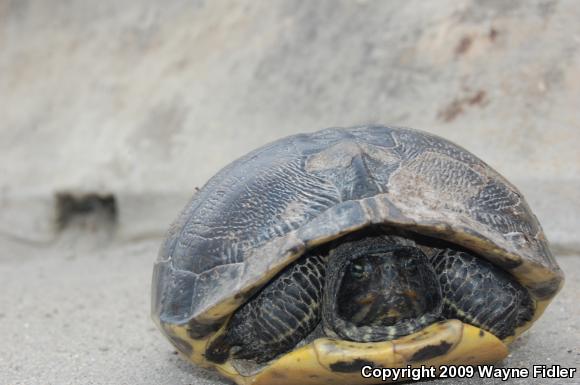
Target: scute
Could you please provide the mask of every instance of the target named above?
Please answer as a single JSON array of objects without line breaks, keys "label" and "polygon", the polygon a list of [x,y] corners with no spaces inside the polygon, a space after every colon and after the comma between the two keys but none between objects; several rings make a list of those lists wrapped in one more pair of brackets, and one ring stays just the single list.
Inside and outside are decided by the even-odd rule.
[{"label": "scute", "polygon": [[254,376],[240,376],[219,368],[221,372],[239,384],[250,385],[266,385],[275,384],[279,385],[310,384],[315,385],[329,383],[340,385],[375,384],[382,381],[374,378],[362,378],[360,369],[368,364],[374,368],[406,368],[408,364],[412,367],[448,365],[470,365],[494,363],[506,357],[508,352],[506,346],[493,335],[470,325],[464,324],[457,320],[449,320],[428,327],[412,335],[388,342],[359,343],[322,338],[285,355]]},{"label": "scute", "polygon": [[517,189],[482,161],[463,149],[439,137],[415,130],[380,126],[349,128],[336,128],[285,138],[254,151],[226,167],[209,181],[193,198],[170,230],[155,266],[152,310],[154,319],[160,324],[189,325],[200,338],[214,331],[255,290],[308,249],[369,225],[388,224],[455,243],[471,250],[509,271],[540,300],[546,301],[553,297],[562,285],[563,275],[551,254],[540,225]]}]

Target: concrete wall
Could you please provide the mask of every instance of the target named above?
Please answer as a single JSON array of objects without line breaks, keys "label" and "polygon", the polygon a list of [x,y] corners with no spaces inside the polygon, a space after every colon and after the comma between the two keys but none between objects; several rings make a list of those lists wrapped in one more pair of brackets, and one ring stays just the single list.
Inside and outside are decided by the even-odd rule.
[{"label": "concrete wall", "polygon": [[417,127],[445,136],[475,153],[520,187],[543,224],[553,244],[561,250],[580,248],[580,46],[580,8],[576,1],[329,1],[64,1],[0,0],[0,232],[5,236],[45,242],[56,237],[54,195],[61,191],[110,193],[116,195],[119,212],[118,236],[132,238],[161,234],[193,191],[228,162],[256,147],[283,136],[333,126],[346,126],[371,122]]}]

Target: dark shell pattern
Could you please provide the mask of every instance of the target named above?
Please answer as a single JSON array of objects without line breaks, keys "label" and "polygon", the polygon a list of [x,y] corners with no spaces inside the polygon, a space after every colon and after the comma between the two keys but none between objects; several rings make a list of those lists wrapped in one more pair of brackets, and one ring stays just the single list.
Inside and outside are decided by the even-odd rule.
[{"label": "dark shell pattern", "polygon": [[369,225],[388,224],[449,241],[470,249],[511,273],[539,300],[552,298],[562,285],[563,275],[551,254],[539,223],[518,190],[481,160],[462,148],[442,138],[412,129],[377,126],[335,128],[284,138],[256,150],[226,166],[197,192],[171,228],[154,267],[152,315],[162,323],[179,324],[190,323],[193,337],[206,335],[217,329],[222,321],[271,277],[301,255],[307,249]]}]

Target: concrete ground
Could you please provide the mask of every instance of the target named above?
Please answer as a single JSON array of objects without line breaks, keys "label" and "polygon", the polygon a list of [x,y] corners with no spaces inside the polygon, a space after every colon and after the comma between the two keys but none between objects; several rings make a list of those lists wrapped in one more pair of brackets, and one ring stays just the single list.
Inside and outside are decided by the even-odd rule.
[{"label": "concrete ground", "polygon": [[[153,264],[159,243],[158,239],[127,243],[115,243],[102,247],[107,239],[106,234],[87,234],[76,229],[68,231],[52,246],[26,244],[2,239],[3,252],[0,258],[0,333],[3,347],[0,351],[0,384],[12,385],[87,384],[193,384],[198,385],[229,384],[214,375],[191,365],[180,358],[172,347],[158,331],[149,317],[150,279]],[[580,310],[577,304],[580,287],[580,256],[563,256],[558,259],[567,276],[567,284],[538,323],[515,344],[509,357],[501,364],[505,367],[530,367],[534,364],[560,365],[564,367],[580,368]],[[564,380],[532,379],[510,380],[507,384],[580,384],[580,378],[577,373],[576,378]],[[500,384],[500,380],[465,380],[465,384]],[[436,384],[454,384],[463,382],[455,380],[438,380]]]}]

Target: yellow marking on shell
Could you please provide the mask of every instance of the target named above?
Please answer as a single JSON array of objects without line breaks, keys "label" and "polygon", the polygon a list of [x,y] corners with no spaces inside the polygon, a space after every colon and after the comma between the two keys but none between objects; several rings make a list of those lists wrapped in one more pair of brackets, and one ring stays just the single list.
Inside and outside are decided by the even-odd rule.
[{"label": "yellow marking on shell", "polygon": [[[516,335],[507,338],[502,341],[489,332],[457,320],[449,320],[431,325],[413,334],[389,342],[361,343],[325,338],[320,338],[309,344],[288,353],[271,363],[260,372],[253,376],[242,376],[229,361],[220,365],[208,362],[203,355],[210,340],[224,331],[222,330],[203,339],[192,339],[184,326],[165,324],[164,329],[168,335],[177,337],[189,343],[192,348],[190,356],[178,348],[181,356],[202,367],[216,369],[223,375],[241,385],[288,385],[298,383],[308,385],[315,385],[327,383],[350,385],[373,383],[361,377],[358,372],[352,373],[334,372],[330,369],[332,364],[361,360],[373,362],[373,366],[396,368],[410,366],[454,364],[477,365],[499,361],[507,356],[508,351],[507,346],[532,325],[536,319],[540,317],[550,302],[549,300],[536,302],[536,311],[532,320],[516,330]],[[422,361],[410,362],[415,354],[423,348],[430,346],[441,346],[441,341],[451,346],[447,353]]]},{"label": "yellow marking on shell", "polygon": [[[223,327],[217,332],[202,339],[194,339],[189,336],[186,327],[179,325],[168,325],[170,324],[164,326],[164,330],[169,334],[177,337],[189,343],[193,351],[189,355],[178,349],[180,356],[190,361],[199,366],[210,369],[216,369],[224,376],[231,379],[240,384],[246,384],[245,380],[246,377],[241,376],[229,361],[222,364],[216,364],[209,361],[205,358],[204,354],[210,341],[216,336],[220,334],[224,331],[225,327]],[[245,381],[238,382],[243,379]]]},{"label": "yellow marking on shell", "polygon": [[180,351],[178,350],[181,356],[193,362],[198,365],[208,368],[214,366],[204,358],[203,354],[206,349],[207,343],[209,338],[201,339],[197,340],[193,339],[189,336],[185,327],[178,325],[164,324],[163,328],[167,334],[178,337],[183,340],[189,343],[193,351],[187,356],[187,352]]},{"label": "yellow marking on shell", "polygon": [[421,365],[464,364],[485,364],[498,361],[506,357],[508,352],[506,345],[493,335],[480,329],[457,320],[448,320],[427,327],[417,332],[393,341],[368,343],[362,343],[326,338],[320,338],[307,345],[294,350],[269,363],[263,370],[252,376],[241,375],[230,362],[219,365],[207,361],[203,355],[208,342],[214,336],[201,340],[194,340],[189,337],[184,327],[167,325],[165,331],[190,343],[194,351],[187,358],[197,364],[206,367],[213,367],[226,377],[234,381],[239,385],[318,385],[323,384],[352,385],[376,383],[376,379],[366,379],[361,376],[359,366],[368,362],[375,367],[401,368],[410,364],[413,368]]},{"label": "yellow marking on shell", "polygon": [[[415,361],[415,365],[476,365],[492,363],[504,359],[508,353],[507,346],[500,340],[492,334],[484,330],[457,320],[450,320],[439,324],[432,325],[420,332],[404,337],[397,341],[404,341],[404,343],[396,343],[396,353],[403,356],[408,360],[415,356],[426,346],[442,346],[442,343],[455,343],[446,353],[424,360]],[[425,333],[422,339],[413,341],[414,336],[423,332]],[[436,329],[430,332],[429,328]],[[437,327],[441,328],[438,332]]]},{"label": "yellow marking on shell", "polygon": [[425,347],[440,345],[442,341],[451,345],[447,353],[422,361],[411,363],[413,367],[422,365],[465,364],[473,365],[490,363],[502,360],[508,353],[507,346],[532,325],[544,312],[551,300],[537,301],[533,319],[516,330],[515,336],[508,337],[502,341],[492,334],[471,325],[455,320],[450,320],[432,325],[412,334],[390,342],[360,343],[322,338],[286,354],[271,363],[260,372],[252,376],[241,375],[229,361],[223,364],[217,364],[207,361],[204,355],[209,341],[224,332],[227,322],[219,331],[199,340],[192,339],[188,334],[185,326],[165,324],[163,328],[168,335],[174,336],[188,343],[192,349],[189,355],[176,346],[181,356],[202,367],[216,369],[224,376],[241,385],[285,385],[296,384],[315,385],[328,383],[350,385],[374,383],[361,377],[359,372],[354,373],[334,372],[330,369],[332,364],[350,362],[356,360],[373,361],[373,365],[393,368],[406,367],[413,355]]}]

